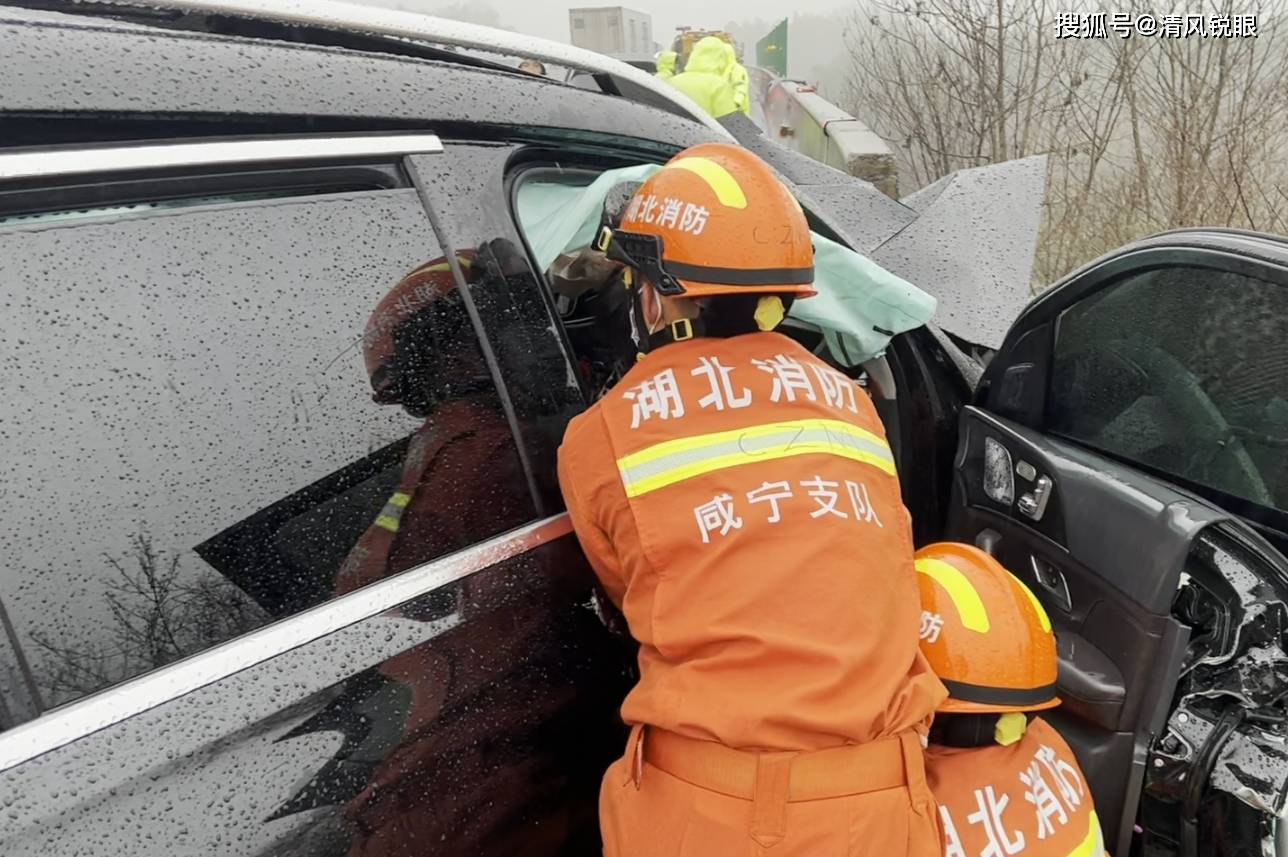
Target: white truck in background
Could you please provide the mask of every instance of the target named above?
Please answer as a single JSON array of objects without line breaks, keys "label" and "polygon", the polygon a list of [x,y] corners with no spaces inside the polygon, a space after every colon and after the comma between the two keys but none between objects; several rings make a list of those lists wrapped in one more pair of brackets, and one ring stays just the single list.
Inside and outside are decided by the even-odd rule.
[{"label": "white truck in background", "polygon": [[653,37],[651,15],[619,6],[607,7],[582,7],[569,9],[569,22],[571,42],[575,46],[634,63],[646,59],[651,60],[657,49]]}]

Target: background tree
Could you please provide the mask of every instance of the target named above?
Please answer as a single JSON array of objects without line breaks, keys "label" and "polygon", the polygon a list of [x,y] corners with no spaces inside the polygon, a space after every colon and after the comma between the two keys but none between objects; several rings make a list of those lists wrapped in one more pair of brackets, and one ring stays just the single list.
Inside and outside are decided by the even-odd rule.
[{"label": "background tree", "polygon": [[[1268,0],[1251,7],[1225,0],[1168,7],[1169,14],[1257,15],[1258,38],[1119,37],[1111,28],[1106,39],[1056,39],[1056,15],[1104,11],[1089,4],[1029,0],[869,0],[853,13],[847,32],[850,66],[845,106],[890,142],[899,161],[901,186],[907,192],[954,170],[1042,153],[1051,156],[1047,209],[1035,278],[1044,284],[1077,265],[1126,242],[1171,227],[1209,225],[1285,231],[1285,115],[1288,110],[1288,52],[1276,37],[1285,0]],[[1134,16],[1154,9],[1129,6],[1120,10]]]},{"label": "background tree", "polygon": [[195,577],[180,570],[180,555],[164,555],[156,550],[150,536],[142,533],[132,536],[129,554],[121,557],[103,555],[111,573],[106,576],[104,597],[111,621],[88,643],[69,644],[37,630],[30,635],[42,657],[37,673],[47,704],[56,705],[162,666],[263,625],[270,619],[242,590],[221,577],[205,572]]}]

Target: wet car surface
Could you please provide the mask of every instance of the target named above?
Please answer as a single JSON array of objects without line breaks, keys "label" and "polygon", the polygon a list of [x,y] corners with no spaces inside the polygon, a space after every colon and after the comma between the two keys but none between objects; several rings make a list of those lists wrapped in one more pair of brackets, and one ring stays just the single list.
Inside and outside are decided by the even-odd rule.
[{"label": "wet car surface", "polygon": [[[511,58],[339,28],[222,13],[18,2],[0,8],[0,371],[0,549],[0,849],[6,854],[595,854],[599,847],[594,804],[600,773],[622,746],[616,708],[633,678],[633,651],[598,598],[554,485],[555,454],[565,423],[595,395],[577,319],[556,304],[512,203],[524,176],[654,163],[724,132],[653,100],[627,78],[592,91],[510,71]],[[1093,786],[1112,852],[1258,854],[1285,802],[1283,604],[1288,595],[1282,462],[1285,245],[1263,236],[1194,231],[1144,241],[1076,272],[1019,314],[1024,252],[993,267],[970,209],[1032,196],[1038,164],[954,177],[901,202],[734,126],[730,130],[780,170],[819,229],[939,295],[942,323],[895,336],[885,357],[855,369],[888,425],[919,544],[946,537],[987,544],[1043,598],[1061,635],[1061,725]],[[418,402],[377,403],[365,358],[373,312],[407,273],[435,267],[450,298],[412,307],[414,337],[393,338]],[[791,333],[814,347],[819,332],[796,326]],[[985,369],[963,351],[991,354]]]}]

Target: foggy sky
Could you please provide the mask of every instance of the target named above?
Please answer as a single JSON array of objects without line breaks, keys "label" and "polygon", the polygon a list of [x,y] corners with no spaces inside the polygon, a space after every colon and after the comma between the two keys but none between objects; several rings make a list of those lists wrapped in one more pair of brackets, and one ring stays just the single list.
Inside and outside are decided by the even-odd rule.
[{"label": "foggy sky", "polygon": [[[853,4],[835,0],[706,0],[697,4],[691,0],[635,0],[621,5],[652,15],[655,40],[665,43],[677,26],[685,25],[697,28],[718,29],[731,21],[746,21],[758,18],[773,22],[796,13],[848,10]],[[493,4],[507,25],[523,32],[563,41],[569,38],[567,9],[579,6],[618,5],[611,3],[589,2],[567,2],[563,0],[496,0]]]},{"label": "foggy sky", "polygon": [[[500,25],[512,30],[563,42],[569,42],[568,9],[578,7],[621,5],[652,15],[654,38],[663,44],[670,40],[677,26],[686,25],[696,28],[719,29],[729,22],[763,19],[771,24],[795,13],[821,13],[836,10],[838,22],[855,6],[852,0],[722,0],[704,0],[700,4],[689,0],[632,0],[621,4],[592,0],[481,0],[465,3],[453,0],[359,0],[366,3],[434,14],[446,10],[455,11],[466,5],[487,18],[488,7],[496,12]],[[476,23],[495,23],[479,19]]]}]

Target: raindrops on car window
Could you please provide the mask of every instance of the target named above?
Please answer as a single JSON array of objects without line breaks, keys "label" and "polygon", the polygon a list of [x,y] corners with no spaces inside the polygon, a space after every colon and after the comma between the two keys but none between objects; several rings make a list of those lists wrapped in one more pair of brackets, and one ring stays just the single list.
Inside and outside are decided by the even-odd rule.
[{"label": "raindrops on car window", "polygon": [[[408,271],[435,267],[428,224],[411,190],[394,197],[378,194],[160,212],[137,218],[101,218],[93,212],[0,235],[5,311],[0,322],[6,342],[0,426],[9,462],[0,530],[0,597],[15,629],[23,666],[5,680],[24,687],[25,717],[178,659],[366,583],[477,541],[531,517],[524,479],[506,470],[513,444],[468,320],[454,300],[450,272],[432,272],[405,286]],[[512,500],[504,495],[512,482],[521,492]]]},{"label": "raindrops on car window", "polygon": [[1288,510],[1288,463],[1282,451],[1288,443],[1288,345],[1282,335],[1283,319],[1288,312],[1288,294],[1280,285],[1241,274],[1198,267],[1174,266],[1136,274],[1073,307],[1062,320],[1053,360],[1049,414],[1052,429],[1130,461],[1272,508]]},{"label": "raindrops on car window", "polygon": [[[533,471],[545,489],[561,425],[581,403],[556,331],[516,234],[495,217],[455,222],[470,243],[448,253],[440,251],[416,191],[405,190],[190,200],[132,209],[89,208],[0,225],[0,341],[16,345],[0,354],[0,436],[12,465],[0,486],[0,603],[16,632],[0,639],[0,714],[6,727],[315,606],[456,553],[423,584],[423,594],[115,722],[103,706],[106,727],[5,770],[0,807],[13,826],[0,837],[0,849],[15,854],[417,855],[433,842],[453,853],[555,855],[597,848],[593,809],[599,777],[621,740],[615,712],[629,681],[632,651],[590,611],[592,578],[573,539],[556,539],[526,553],[466,549],[535,519]],[[470,295],[510,392],[504,403],[466,305]],[[455,186],[465,196],[477,176]]]},{"label": "raindrops on car window", "polygon": [[472,294],[507,388],[536,490],[546,513],[563,507],[555,476],[555,454],[567,421],[585,405],[579,380],[574,369],[574,359],[566,350],[557,323],[544,296],[545,288],[531,264],[510,216],[506,187],[502,180],[511,151],[507,146],[450,145],[447,157],[417,156],[412,159],[423,174],[446,236],[477,256]]}]

